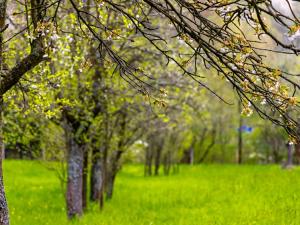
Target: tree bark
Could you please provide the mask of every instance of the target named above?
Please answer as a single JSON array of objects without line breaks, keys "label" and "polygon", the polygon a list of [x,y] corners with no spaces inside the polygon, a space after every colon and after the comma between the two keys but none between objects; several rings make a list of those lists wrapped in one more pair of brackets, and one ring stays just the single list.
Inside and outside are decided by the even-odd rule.
[{"label": "tree bark", "polygon": [[94,155],[92,161],[91,176],[91,180],[90,184],[91,186],[91,190],[90,197],[91,201],[99,201],[101,209],[103,205],[103,195],[104,179],[104,175],[105,173],[102,158]]},{"label": "tree bark", "polygon": [[82,204],[82,197],[83,175],[83,151],[82,146],[78,145],[74,139],[72,129],[68,123],[66,126],[66,133],[68,153],[68,171],[67,188],[66,197],[67,213],[69,220],[77,216],[81,216],[83,211]]},{"label": "tree bark", "polygon": [[293,164],[293,159],[292,154],[293,156],[292,151],[292,146],[294,145],[290,144],[289,143],[288,150],[288,166],[292,166]]},{"label": "tree bark", "polygon": [[296,143],[295,144],[295,160],[298,165],[300,164],[300,140],[299,142],[300,138],[300,118],[297,119],[298,124],[297,133],[298,139]]},{"label": "tree bark", "polygon": [[298,141],[295,145],[295,158],[296,164],[298,164],[299,166],[300,162],[300,144]]},{"label": "tree bark", "polygon": [[109,174],[109,175],[106,180],[106,199],[112,199],[114,187],[115,175],[116,174]]},{"label": "tree bark", "polygon": [[106,182],[106,199],[111,199],[113,194],[114,184],[115,179],[116,175],[119,170],[119,162],[121,158],[123,152],[122,150],[118,150],[114,152],[111,159],[111,163],[109,172],[107,174],[105,182]]},{"label": "tree bark", "polygon": [[159,171],[161,158],[161,152],[162,150],[160,146],[158,146],[157,150],[156,148],[155,163],[155,169],[154,173],[156,177],[157,176],[159,175]]},{"label": "tree bark", "polygon": [[84,211],[87,207],[87,202],[88,186],[87,188],[88,183],[87,178],[88,180],[88,152],[85,146],[84,150],[83,167],[83,173],[82,180],[83,178],[82,195],[82,207]]},{"label": "tree bark", "polygon": [[3,157],[4,148],[3,135],[2,128],[3,130],[3,98],[1,95],[0,100],[0,225],[9,225],[9,216],[7,203],[5,193],[3,179],[2,163]]},{"label": "tree bark", "polygon": [[106,169],[105,166],[105,156],[106,148],[107,147],[103,146],[100,148],[95,148],[92,153],[92,164],[90,182],[90,190],[91,188],[90,197],[91,201],[98,201],[100,205],[100,209],[102,209],[104,204],[104,200],[103,196],[104,192],[104,188],[105,184],[104,185]]},{"label": "tree bark", "polygon": [[292,168],[293,166],[293,144],[290,142],[289,142],[286,144],[287,148],[287,160],[283,167],[289,169],[287,168]]}]

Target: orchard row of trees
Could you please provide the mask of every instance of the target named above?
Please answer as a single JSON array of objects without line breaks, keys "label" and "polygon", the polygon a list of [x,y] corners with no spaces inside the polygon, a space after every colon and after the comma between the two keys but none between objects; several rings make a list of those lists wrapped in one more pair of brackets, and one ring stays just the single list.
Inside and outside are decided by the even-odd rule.
[{"label": "orchard row of trees", "polygon": [[[237,141],[233,139],[243,123],[236,125],[240,119],[237,104],[246,117],[257,111],[254,121],[259,116],[285,129],[293,141],[298,141],[297,122],[299,104],[297,98],[299,86],[297,74],[292,73],[295,68],[279,67],[269,62],[286,54],[292,63],[294,54],[298,54],[297,41],[300,27],[298,18],[290,2],[286,0],[288,14],[279,10],[268,0],[196,0],[192,1],[178,0],[147,0],[135,1],[89,0],[24,0],[12,1],[0,0],[0,130],[0,143],[2,154],[5,149],[17,149],[21,152],[30,152],[32,156],[61,162],[62,168],[59,173],[64,188],[66,182],[66,201],[68,218],[73,218],[82,214],[87,205],[87,197],[103,206],[104,196],[112,198],[114,182],[123,160],[132,160],[133,156],[140,156],[145,163],[145,175],[158,174],[162,163],[166,174],[170,173],[172,163],[187,162],[201,163],[206,160],[226,162],[232,160]],[[284,144],[282,130],[271,134],[269,129],[256,129],[249,140],[258,140],[250,143],[248,153],[256,153],[252,158],[259,158],[261,153],[255,147],[273,143],[272,153],[266,150],[263,161],[280,161],[280,150]],[[0,190],[0,224],[9,224],[9,217],[1,171]],[[277,30],[287,32],[288,39],[284,41],[284,35]],[[282,138],[275,143],[272,139],[275,135]],[[230,146],[231,152],[226,154],[224,146]],[[270,28],[274,23],[278,26],[276,30]],[[229,110],[223,110],[225,104]]]}]

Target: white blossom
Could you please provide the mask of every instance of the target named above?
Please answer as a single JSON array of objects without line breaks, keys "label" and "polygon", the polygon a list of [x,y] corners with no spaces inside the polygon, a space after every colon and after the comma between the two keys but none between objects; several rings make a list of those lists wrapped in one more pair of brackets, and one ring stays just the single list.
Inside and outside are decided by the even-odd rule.
[{"label": "white blossom", "polygon": [[264,105],[267,103],[267,102],[265,98],[261,101],[261,103],[259,104]]},{"label": "white blossom", "polygon": [[228,14],[231,10],[231,7],[229,6],[223,6],[225,7],[221,7],[219,10],[219,15],[225,19],[227,20],[231,18],[230,17]]},{"label": "white blossom", "polygon": [[55,41],[59,39],[59,37],[56,33],[51,36],[51,40]]},{"label": "white blossom", "polygon": [[238,67],[237,69],[237,66],[233,65],[235,64],[229,63],[228,65],[232,70],[237,71]]},{"label": "white blossom", "polygon": [[287,39],[290,43],[294,43],[296,41],[300,39],[300,29],[298,29],[295,33],[291,35],[287,35]]},{"label": "white blossom", "polygon": [[224,47],[220,49],[220,51],[221,53],[225,53],[229,52],[229,48],[228,47]]}]

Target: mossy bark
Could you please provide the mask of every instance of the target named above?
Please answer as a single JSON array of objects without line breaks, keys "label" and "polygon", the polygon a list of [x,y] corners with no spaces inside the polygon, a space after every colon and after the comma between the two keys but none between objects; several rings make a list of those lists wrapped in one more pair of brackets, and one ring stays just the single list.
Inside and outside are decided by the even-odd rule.
[{"label": "mossy bark", "polygon": [[7,203],[5,193],[3,179],[2,163],[4,156],[4,150],[3,135],[2,131],[3,127],[3,98],[1,95],[0,100],[0,225],[9,225],[9,216]]}]

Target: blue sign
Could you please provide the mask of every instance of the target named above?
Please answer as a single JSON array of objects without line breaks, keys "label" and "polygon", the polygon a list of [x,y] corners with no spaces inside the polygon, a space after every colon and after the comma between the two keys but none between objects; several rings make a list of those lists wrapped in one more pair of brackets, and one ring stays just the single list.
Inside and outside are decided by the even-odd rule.
[{"label": "blue sign", "polygon": [[238,131],[240,131],[250,133],[253,131],[253,128],[245,125],[242,125],[239,129],[238,127]]}]

